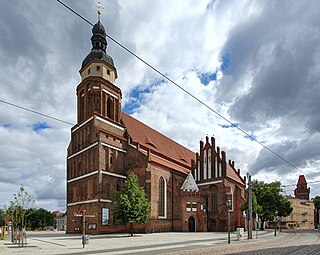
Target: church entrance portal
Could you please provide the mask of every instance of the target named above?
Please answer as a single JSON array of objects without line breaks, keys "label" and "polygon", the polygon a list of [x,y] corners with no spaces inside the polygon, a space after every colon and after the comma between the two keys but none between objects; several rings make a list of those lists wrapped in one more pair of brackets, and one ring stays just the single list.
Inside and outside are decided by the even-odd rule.
[{"label": "church entrance portal", "polygon": [[195,224],[195,218],[192,216],[191,216],[188,221],[188,224],[189,232],[195,232],[196,231]]}]

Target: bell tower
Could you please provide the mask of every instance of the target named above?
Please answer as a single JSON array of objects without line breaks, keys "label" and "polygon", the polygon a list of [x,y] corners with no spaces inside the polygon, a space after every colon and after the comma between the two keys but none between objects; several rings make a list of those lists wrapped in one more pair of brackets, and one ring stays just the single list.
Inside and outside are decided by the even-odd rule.
[{"label": "bell tower", "polygon": [[295,197],[298,198],[306,200],[309,200],[310,190],[311,189],[307,187],[307,183],[304,175],[300,175],[297,183],[297,187],[294,191]]},{"label": "bell tower", "polygon": [[121,98],[122,96],[121,91],[118,87],[114,85],[117,78],[117,70],[114,64],[112,57],[106,53],[107,45],[105,29],[99,19],[92,29],[92,38],[91,36],[92,49],[82,62],[82,66],[79,72],[82,79],[81,83],[77,86],[78,111],[77,124],[81,123],[85,121],[96,113],[109,120],[116,123],[120,123],[121,115]]},{"label": "bell tower", "polygon": [[112,202],[113,196],[113,192],[120,189],[126,177],[126,173],[124,165],[125,157],[127,150],[125,128],[121,121],[121,104],[122,94],[120,88],[115,85],[115,81],[117,78],[117,70],[114,64],[112,57],[107,54],[107,44],[105,28],[100,21],[100,4],[98,1],[98,22],[93,26],[91,40],[92,47],[90,51],[83,61],[80,69],[81,81],[76,90],[77,98],[77,123],[71,130],[71,140],[68,147],[67,168],[67,216],[68,222],[67,229],[67,233],[74,233],[81,230],[83,224],[74,216],[84,211],[95,217],[88,219],[88,233],[99,233],[111,231],[110,227],[113,223],[112,214],[113,206]]}]

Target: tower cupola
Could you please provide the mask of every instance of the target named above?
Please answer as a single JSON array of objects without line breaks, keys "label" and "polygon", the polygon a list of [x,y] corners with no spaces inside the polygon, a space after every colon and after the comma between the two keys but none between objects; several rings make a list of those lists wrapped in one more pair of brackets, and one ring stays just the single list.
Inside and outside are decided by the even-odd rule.
[{"label": "tower cupola", "polygon": [[97,23],[93,26],[92,31],[91,41],[92,45],[92,49],[82,62],[82,66],[80,72],[82,79],[84,79],[89,76],[100,76],[113,83],[117,77],[117,71],[114,64],[112,57],[107,54],[107,44],[105,28],[102,24],[99,19]]}]

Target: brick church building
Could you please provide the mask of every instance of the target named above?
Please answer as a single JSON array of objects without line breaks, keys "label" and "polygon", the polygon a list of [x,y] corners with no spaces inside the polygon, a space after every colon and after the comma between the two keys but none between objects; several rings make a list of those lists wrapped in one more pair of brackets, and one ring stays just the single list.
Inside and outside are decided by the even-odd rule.
[{"label": "brick church building", "polygon": [[127,226],[117,225],[113,218],[113,193],[121,189],[129,173],[133,172],[138,175],[139,185],[144,187],[148,198],[151,203],[151,218],[147,224],[134,226],[135,230],[141,232],[186,231],[227,231],[227,199],[231,200],[231,231],[244,226],[244,219],[240,210],[240,205],[245,199],[245,177],[240,177],[240,170],[236,170],[234,162],[227,159],[226,153],[216,146],[214,137],[207,137],[199,143],[199,151],[195,153],[127,114],[121,111],[122,91],[115,83],[118,74],[112,58],[106,52],[107,43],[105,29],[99,20],[92,28],[92,49],[83,61],[80,71],[81,81],[76,90],[77,98],[77,124],[71,128],[71,140],[67,150],[67,233],[74,233],[81,232],[83,227],[81,214],[92,215],[86,218],[86,233],[93,234],[119,232],[127,231]]}]

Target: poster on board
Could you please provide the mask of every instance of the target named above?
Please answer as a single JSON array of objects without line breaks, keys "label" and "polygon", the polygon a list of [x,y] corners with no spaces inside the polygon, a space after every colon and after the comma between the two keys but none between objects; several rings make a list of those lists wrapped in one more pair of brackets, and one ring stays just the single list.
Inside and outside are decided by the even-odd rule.
[{"label": "poster on board", "polygon": [[109,208],[102,208],[102,225],[108,225],[109,223]]}]

